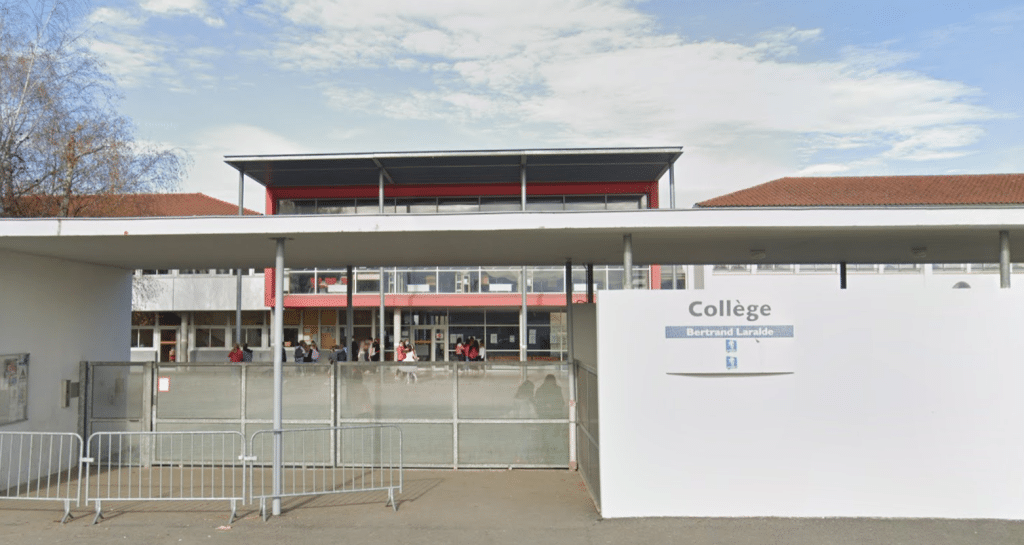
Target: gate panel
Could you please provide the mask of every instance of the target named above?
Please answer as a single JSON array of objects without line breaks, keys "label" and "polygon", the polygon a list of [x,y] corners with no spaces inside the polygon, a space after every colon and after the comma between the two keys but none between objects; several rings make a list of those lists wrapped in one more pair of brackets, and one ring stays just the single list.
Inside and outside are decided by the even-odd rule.
[{"label": "gate panel", "polygon": [[151,384],[154,362],[135,363],[119,362],[86,362],[86,434],[90,435],[97,431],[145,431],[150,430],[153,404]]}]

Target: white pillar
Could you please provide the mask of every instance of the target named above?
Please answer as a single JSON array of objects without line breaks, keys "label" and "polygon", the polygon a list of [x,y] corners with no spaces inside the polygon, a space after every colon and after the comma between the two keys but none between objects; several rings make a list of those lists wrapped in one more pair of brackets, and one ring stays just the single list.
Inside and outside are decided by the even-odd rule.
[{"label": "white pillar", "polygon": [[632,289],[633,266],[632,243],[631,233],[623,236],[623,261],[624,265],[623,278],[623,289]]},{"label": "white pillar", "polygon": [[392,349],[396,348],[397,344],[401,341],[401,317],[402,311],[399,309],[394,309],[393,314],[393,339],[392,337],[393,344]]},{"label": "white pillar", "polygon": [[1005,289],[1010,288],[1010,257],[1009,234],[1006,230],[999,231],[1000,249],[1000,288]]}]

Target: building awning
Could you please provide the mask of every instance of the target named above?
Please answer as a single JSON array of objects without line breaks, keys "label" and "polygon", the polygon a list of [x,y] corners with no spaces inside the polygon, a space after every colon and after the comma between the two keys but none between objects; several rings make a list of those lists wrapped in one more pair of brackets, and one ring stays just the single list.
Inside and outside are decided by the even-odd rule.
[{"label": "building awning", "polygon": [[267,188],[312,187],[356,185],[377,185],[382,170],[387,184],[478,184],[520,181],[521,169],[525,167],[528,182],[556,182],[565,183],[658,181],[683,152],[681,147],[661,148],[545,149],[523,150],[406,152],[377,153],[227,156],[225,162]]},{"label": "building awning", "polygon": [[584,212],[539,212],[401,215],[343,215],[104,219],[0,219],[0,250],[134,269],[273,267],[276,237],[287,238],[286,263],[287,267],[518,265],[560,265],[570,258],[575,264],[622,264],[624,234],[631,234],[634,264],[839,263],[998,263],[1000,230],[1009,231],[1012,260],[1024,257],[1024,208],[925,208],[903,209],[861,207],[846,209],[703,209]]}]

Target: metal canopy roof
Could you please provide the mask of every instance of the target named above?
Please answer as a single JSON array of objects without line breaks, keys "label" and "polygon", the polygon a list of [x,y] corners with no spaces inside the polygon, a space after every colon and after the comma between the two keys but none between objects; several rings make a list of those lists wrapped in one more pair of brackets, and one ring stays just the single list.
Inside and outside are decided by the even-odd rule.
[{"label": "metal canopy roof", "polygon": [[539,212],[407,215],[344,215],[107,219],[91,218],[0,220],[0,250],[134,269],[272,267],[274,262],[274,237],[288,237],[285,253],[286,267],[517,265],[559,265],[570,259],[577,264],[622,264],[623,234],[632,234],[634,264],[835,263],[943,263],[998,262],[1000,229],[1009,231],[1012,257],[1024,256],[1024,208],[1001,208],[877,209],[703,209],[602,212]]},{"label": "metal canopy roof", "polygon": [[356,185],[377,185],[382,169],[387,184],[410,184],[519,182],[521,169],[525,167],[528,182],[587,182],[658,181],[683,152],[681,147],[662,148],[549,149],[521,150],[404,152],[387,153],[226,156],[225,162],[268,188]]}]

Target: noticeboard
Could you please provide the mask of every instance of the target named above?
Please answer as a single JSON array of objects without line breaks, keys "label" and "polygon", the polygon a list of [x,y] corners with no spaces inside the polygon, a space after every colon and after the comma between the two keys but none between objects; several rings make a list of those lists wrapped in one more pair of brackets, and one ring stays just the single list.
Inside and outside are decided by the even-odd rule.
[{"label": "noticeboard", "polygon": [[2,369],[2,381],[0,381],[0,426],[27,420],[28,395],[28,372],[29,354],[16,354],[0,355],[0,369]]}]

